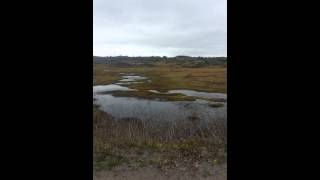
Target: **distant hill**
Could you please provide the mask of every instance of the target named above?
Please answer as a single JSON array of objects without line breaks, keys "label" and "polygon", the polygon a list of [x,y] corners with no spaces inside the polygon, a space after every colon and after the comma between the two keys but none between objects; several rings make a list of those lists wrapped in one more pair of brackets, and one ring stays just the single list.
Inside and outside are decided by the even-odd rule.
[{"label": "distant hill", "polygon": [[158,64],[176,64],[185,67],[201,67],[213,65],[225,65],[227,62],[227,57],[192,57],[188,56],[164,57],[153,56],[149,57],[135,57],[121,56],[107,57],[93,56],[93,63],[98,64],[108,64],[109,66],[120,67],[127,67],[144,66],[148,67],[157,65]]},{"label": "distant hill", "polygon": [[105,57],[93,56],[93,63],[98,64],[105,64],[106,62],[106,58]]}]

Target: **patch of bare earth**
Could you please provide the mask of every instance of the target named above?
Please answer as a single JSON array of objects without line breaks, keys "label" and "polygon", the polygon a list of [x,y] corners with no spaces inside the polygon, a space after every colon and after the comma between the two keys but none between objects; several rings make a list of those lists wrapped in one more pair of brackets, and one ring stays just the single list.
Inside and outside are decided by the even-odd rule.
[{"label": "patch of bare earth", "polygon": [[111,170],[100,171],[95,173],[93,179],[96,180],[227,180],[227,166],[226,164],[211,166],[205,163],[200,164],[196,164],[191,168],[187,166],[165,169],[150,166],[146,167],[142,167],[134,168],[126,166],[119,166]]}]

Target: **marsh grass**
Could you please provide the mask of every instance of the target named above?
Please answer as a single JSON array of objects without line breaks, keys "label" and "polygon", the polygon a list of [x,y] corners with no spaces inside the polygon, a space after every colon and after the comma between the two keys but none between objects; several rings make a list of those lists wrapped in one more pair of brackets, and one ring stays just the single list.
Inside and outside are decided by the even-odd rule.
[{"label": "marsh grass", "polygon": [[116,91],[111,91],[101,92],[97,94],[110,94],[115,97],[133,97],[139,99],[145,99],[163,101],[194,101],[198,99],[200,99],[205,100],[211,102],[209,105],[211,107],[221,107],[225,105],[221,102],[226,102],[226,99],[212,98],[208,98],[192,96],[188,96],[180,93],[173,93],[161,92],[157,93],[144,90],[134,91],[122,91],[114,90]]},{"label": "marsh grass", "polygon": [[195,68],[188,68],[177,65],[167,64],[159,64],[152,67],[111,67],[105,64],[94,64],[93,72],[94,84],[107,84],[114,83],[121,79],[121,73],[132,73],[146,77],[152,82],[148,83],[139,83],[128,85],[128,87],[135,89],[142,90],[146,90],[155,89],[164,92],[174,89],[185,89],[201,91],[206,92],[217,92],[226,93],[227,89],[226,85],[227,81],[226,75],[227,73],[227,69],[225,65],[219,65],[203,67]]},{"label": "marsh grass", "polygon": [[185,95],[178,93],[174,93],[170,94],[166,93],[156,93],[148,91],[144,91],[142,90],[140,91],[110,91],[99,93],[102,94],[112,94],[112,96],[119,97],[134,97],[140,99],[147,99],[165,101],[193,101],[197,99],[196,97],[185,96]]},{"label": "marsh grass", "polygon": [[137,166],[153,165],[158,167],[175,165],[178,161],[207,161],[213,163],[220,163],[226,160],[227,129],[225,120],[216,120],[209,122],[202,123],[196,116],[189,119],[173,122],[164,120],[160,122],[147,121],[143,121],[133,118],[129,118],[117,120],[106,113],[99,110],[98,106],[93,105],[93,123],[94,141],[93,152],[94,166],[95,170],[106,169],[110,169],[116,166],[125,164],[129,166]]}]

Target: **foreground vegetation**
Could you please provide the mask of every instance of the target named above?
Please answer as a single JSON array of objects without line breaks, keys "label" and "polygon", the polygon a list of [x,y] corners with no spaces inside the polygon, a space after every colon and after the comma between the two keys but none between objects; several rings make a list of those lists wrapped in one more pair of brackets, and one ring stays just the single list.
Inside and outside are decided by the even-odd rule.
[{"label": "foreground vegetation", "polygon": [[144,122],[137,119],[124,119],[120,121],[114,120],[111,116],[104,112],[100,111],[98,107],[94,105],[93,107],[94,141],[93,154],[94,162],[94,168],[96,172],[102,169],[111,169],[117,166],[124,165],[131,167],[153,166],[161,169],[172,168],[179,166],[187,167],[196,163],[205,162],[212,166],[226,161],[226,146],[227,142],[226,133],[226,124],[218,121],[213,122],[205,126],[201,126],[196,118],[174,123],[166,122],[157,123]]}]

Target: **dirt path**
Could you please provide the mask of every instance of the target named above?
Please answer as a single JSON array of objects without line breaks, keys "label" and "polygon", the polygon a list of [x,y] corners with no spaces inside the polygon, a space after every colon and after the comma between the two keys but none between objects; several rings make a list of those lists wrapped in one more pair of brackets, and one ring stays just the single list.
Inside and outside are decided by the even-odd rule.
[{"label": "dirt path", "polygon": [[207,169],[203,166],[198,169],[188,170],[182,168],[178,169],[172,169],[162,170],[158,168],[154,167],[141,167],[134,169],[129,169],[128,167],[122,166],[113,169],[109,171],[102,171],[95,174],[93,179],[96,180],[227,180],[227,165],[223,164],[210,169]]}]

